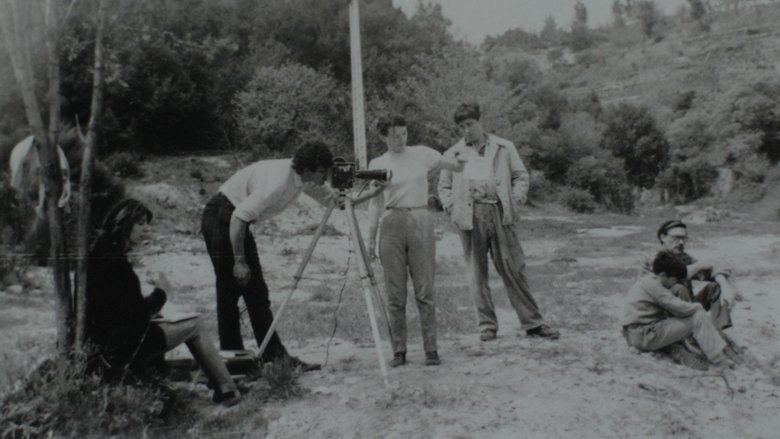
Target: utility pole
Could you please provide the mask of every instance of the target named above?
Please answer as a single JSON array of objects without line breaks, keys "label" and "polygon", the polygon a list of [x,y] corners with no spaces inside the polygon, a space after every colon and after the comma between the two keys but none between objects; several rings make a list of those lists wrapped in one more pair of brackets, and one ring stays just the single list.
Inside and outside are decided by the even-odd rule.
[{"label": "utility pole", "polygon": [[353,125],[353,134],[355,159],[358,169],[365,169],[367,166],[366,137],[363,82],[360,29],[359,0],[351,0],[349,9],[350,23],[351,72]]}]

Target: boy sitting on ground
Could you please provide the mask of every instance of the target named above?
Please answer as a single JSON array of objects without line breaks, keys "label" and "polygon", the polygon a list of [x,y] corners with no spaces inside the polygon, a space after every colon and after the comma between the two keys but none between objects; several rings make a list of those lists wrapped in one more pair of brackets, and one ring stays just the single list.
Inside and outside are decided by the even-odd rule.
[{"label": "boy sitting on ground", "polygon": [[652,263],[652,274],[643,275],[630,289],[622,323],[624,337],[629,345],[643,351],[658,351],[692,336],[712,366],[733,368],[738,356],[728,345],[701,304],[697,302],[687,302],[675,296],[669,289],[687,276],[686,266],[674,255],[669,252],[663,251],[657,254]]}]

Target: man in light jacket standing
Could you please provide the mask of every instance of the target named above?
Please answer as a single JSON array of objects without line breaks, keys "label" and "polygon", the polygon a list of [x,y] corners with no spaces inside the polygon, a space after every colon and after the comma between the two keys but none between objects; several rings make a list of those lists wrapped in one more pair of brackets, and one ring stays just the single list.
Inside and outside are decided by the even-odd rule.
[{"label": "man in light jacket standing", "polygon": [[513,143],[484,131],[480,121],[480,107],[474,103],[463,103],[455,110],[454,119],[464,138],[447,150],[445,156],[450,158],[465,155],[467,162],[464,172],[454,172],[443,169],[440,175],[438,189],[442,204],[459,230],[467,263],[471,272],[472,287],[480,331],[480,341],[490,341],[497,337],[498,323],[488,283],[488,251],[491,255],[495,268],[502,278],[510,301],[520,320],[522,329],[530,336],[557,339],[561,334],[544,321],[538,306],[530,292],[525,274],[525,259],[517,230],[519,206],[525,202],[529,185],[529,175]]}]

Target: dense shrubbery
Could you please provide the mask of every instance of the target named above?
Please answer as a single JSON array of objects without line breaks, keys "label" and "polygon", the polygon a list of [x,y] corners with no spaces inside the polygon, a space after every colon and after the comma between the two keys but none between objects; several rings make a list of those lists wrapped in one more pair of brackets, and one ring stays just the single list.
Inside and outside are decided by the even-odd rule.
[{"label": "dense shrubbery", "polygon": [[572,210],[578,213],[593,213],[596,209],[596,204],[594,196],[588,191],[583,189],[568,187],[564,187],[560,196],[560,202]]},{"label": "dense shrubbery", "polygon": [[668,162],[669,144],[647,107],[637,106],[623,103],[605,110],[603,120],[606,125],[603,141],[604,148],[624,161],[624,168],[630,184],[645,188],[651,188],[655,181],[656,177],[666,166]]},{"label": "dense shrubbery", "polygon": [[687,202],[710,194],[711,187],[717,177],[717,171],[713,163],[711,149],[714,139],[708,130],[706,121],[700,115],[694,115],[674,121],[669,129],[670,153],[670,164],[658,175],[656,185],[668,191],[672,201],[679,202]]},{"label": "dense shrubbery", "polygon": [[[731,168],[740,182],[758,182],[780,158],[780,83],[774,78],[740,84],[721,96],[711,96],[694,88],[672,98],[658,111],[627,103],[603,108],[597,91],[587,92],[588,76],[613,57],[609,50],[648,43],[642,39],[663,34],[664,20],[650,2],[616,2],[614,27],[588,28],[588,10],[578,1],[570,28],[562,29],[549,16],[539,35],[517,29],[486,39],[480,50],[454,40],[440,6],[423,2],[410,18],[387,1],[366,1],[361,10],[369,157],[383,150],[373,129],[378,115],[401,112],[409,120],[410,142],[445,149],[458,139],[451,113],[463,100],[481,103],[485,128],[516,143],[534,170],[542,171],[546,182],[588,190],[596,203],[613,210],[630,211],[629,194],[634,187],[662,189],[682,203],[708,194],[719,165]],[[139,2],[117,0],[114,6],[122,24],[107,28],[105,114],[100,129],[100,155],[111,156],[108,165],[121,179],[137,175],[133,154],[179,152],[203,149],[250,149],[259,157],[288,156],[297,145],[309,139],[326,140],[348,157],[352,150],[349,54],[348,2],[337,0],[251,0]],[[90,97],[94,12],[88,3],[75,3],[63,41],[62,78],[63,120],[87,123]],[[21,107],[17,94],[0,84],[0,110],[10,115],[0,123],[0,146],[9,145],[24,130],[23,112],[7,110]],[[698,129],[709,137],[706,148],[690,150],[672,119],[690,116],[705,119]],[[701,2],[691,2],[690,20],[703,21]],[[620,81],[635,75],[636,66],[620,71]],[[10,69],[0,69],[5,84],[12,83]],[[601,170],[588,157],[605,163]],[[544,50],[551,65],[544,66]],[[43,73],[44,63],[33,62]]]},{"label": "dense shrubbery", "polygon": [[138,155],[128,152],[119,152],[108,157],[105,162],[109,169],[118,177],[124,179],[131,178],[135,178],[143,176],[143,171],[140,166],[140,158]]},{"label": "dense shrubbery", "polygon": [[236,123],[239,136],[239,145],[253,150],[258,157],[288,157],[292,155],[296,147],[307,141],[320,140],[334,146],[343,148],[339,153],[351,152],[351,141],[345,134],[349,128],[350,105],[347,101],[348,95],[335,79],[308,67],[295,64],[289,64],[279,67],[266,67],[259,70],[243,92],[236,96]]},{"label": "dense shrubbery", "polygon": [[571,187],[585,190],[591,194],[594,201],[612,210],[628,213],[634,209],[634,202],[632,192],[620,163],[617,159],[604,155],[601,156],[587,156],[583,157],[573,164],[567,172],[566,183]]}]

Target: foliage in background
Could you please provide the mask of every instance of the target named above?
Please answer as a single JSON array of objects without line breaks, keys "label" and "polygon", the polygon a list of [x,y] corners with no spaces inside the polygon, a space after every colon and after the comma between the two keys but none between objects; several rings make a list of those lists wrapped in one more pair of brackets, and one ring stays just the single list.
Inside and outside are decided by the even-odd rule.
[{"label": "foliage in background", "polygon": [[298,146],[308,141],[320,140],[336,147],[342,153],[351,151],[351,139],[348,135],[350,108],[347,101],[348,95],[335,79],[312,68],[296,64],[287,64],[280,67],[265,67],[260,69],[244,90],[237,94],[235,105],[239,145],[252,149],[257,157],[290,157]]},{"label": "foliage in background", "polygon": [[[410,121],[410,142],[444,150],[458,139],[451,114],[461,101],[476,101],[482,105],[487,130],[514,141],[532,168],[543,171],[546,182],[588,189],[598,202],[611,209],[623,209],[623,186],[664,189],[680,202],[708,195],[714,173],[721,165],[731,168],[739,181],[760,182],[780,159],[779,93],[777,79],[737,81],[726,93],[705,93],[693,86],[653,111],[623,103],[597,87],[585,93],[571,91],[594,84],[588,75],[606,69],[614,49],[653,54],[654,38],[669,30],[654,1],[613,1],[613,25],[589,29],[587,8],[580,2],[574,6],[574,19],[567,30],[548,17],[539,33],[516,29],[486,39],[479,49],[455,41],[440,5],[422,1],[415,14],[407,16],[388,0],[364,0],[361,4],[364,76],[370,158],[385,150],[373,129],[378,115],[401,113]],[[257,157],[288,156],[299,143],[315,137],[333,144],[341,155],[352,155],[348,3],[342,0],[297,0],[151,1],[111,0],[112,19],[107,37],[105,115],[100,130],[102,143],[98,148],[121,179],[136,175],[137,154],[189,152],[206,149],[252,150]],[[91,2],[76,2],[63,41],[63,120],[84,125],[88,117],[93,26]],[[4,49],[0,52],[0,109],[7,117],[0,121],[0,158],[6,160],[9,146],[26,135],[19,99]],[[675,120],[665,117],[671,109],[677,119],[692,113],[708,117],[703,131],[712,136],[708,159],[696,158],[675,142]],[[699,1],[690,0],[684,23],[709,23],[718,18]],[[603,176],[595,176],[586,156],[607,160]],[[605,196],[594,182],[605,180],[611,174],[615,190]],[[616,81],[623,82],[639,73],[614,67]],[[32,41],[35,55],[46,53],[41,41]],[[34,64],[39,76],[45,72],[45,64],[36,58]],[[615,173],[613,156],[622,161],[622,172]],[[566,176],[576,163],[576,177]],[[613,105],[603,109],[601,98]],[[685,48],[669,47],[683,55]]]},{"label": "foliage in background", "polygon": [[505,86],[489,79],[479,58],[479,53],[471,49],[453,45],[435,58],[421,57],[411,70],[409,77],[390,88],[387,99],[374,98],[369,103],[368,125],[374,139],[375,151],[379,148],[374,126],[377,116],[388,113],[402,113],[409,123],[410,143],[427,145],[442,151],[455,143],[459,138],[453,118],[455,108],[462,102],[477,102],[481,108],[481,121],[486,129],[503,137],[510,136],[513,109],[517,102]]},{"label": "foliage in background", "polygon": [[657,181],[658,186],[668,191],[673,201],[682,203],[691,201],[710,194],[711,188],[717,177],[717,170],[713,163],[711,149],[715,137],[709,132],[707,123],[702,116],[696,114],[676,120],[669,129],[670,151],[670,165],[659,174]]},{"label": "foliage in background", "polygon": [[608,107],[605,112],[603,118],[606,128],[604,132],[603,145],[606,150],[623,160],[624,168],[630,184],[643,188],[649,188],[653,187],[656,177],[667,165],[669,154],[669,144],[648,108],[625,103],[621,103],[616,106]]}]

